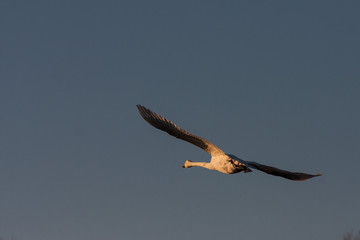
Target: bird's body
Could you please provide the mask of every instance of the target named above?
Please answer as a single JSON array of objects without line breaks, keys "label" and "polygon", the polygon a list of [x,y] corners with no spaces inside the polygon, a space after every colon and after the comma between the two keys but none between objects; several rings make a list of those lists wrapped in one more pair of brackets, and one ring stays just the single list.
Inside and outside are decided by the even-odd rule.
[{"label": "bird's body", "polygon": [[200,137],[194,135],[180,128],[170,121],[146,108],[140,105],[137,105],[140,115],[151,125],[175,137],[191,143],[201,148],[210,154],[211,158],[210,162],[193,162],[187,159],[183,166],[183,168],[188,168],[196,166],[218,171],[227,174],[232,174],[242,172],[251,172],[250,167],[267,173],[272,175],[279,176],[292,180],[299,181],[322,175],[318,174],[315,175],[297,172],[291,172],[273,167],[260,164],[256,162],[249,162],[241,159],[231,154],[227,154],[210,142]]},{"label": "bird's body", "polygon": [[210,169],[211,170],[216,170],[223,173],[227,174],[231,174],[238,173],[242,171],[247,172],[251,172],[251,171],[247,166],[247,165],[241,163],[233,159],[229,156],[225,154],[224,155],[212,157],[209,163],[203,162],[192,162],[188,160],[185,163],[183,167],[188,168],[194,166],[198,166]]}]

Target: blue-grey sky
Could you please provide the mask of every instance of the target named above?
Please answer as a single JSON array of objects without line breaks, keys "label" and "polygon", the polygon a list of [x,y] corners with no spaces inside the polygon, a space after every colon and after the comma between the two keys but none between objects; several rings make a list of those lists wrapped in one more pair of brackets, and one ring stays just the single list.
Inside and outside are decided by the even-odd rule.
[{"label": "blue-grey sky", "polygon": [[[342,239],[342,234],[360,228],[360,126],[360,67],[360,1],[157,1],[131,0],[11,1],[5,0],[0,2],[0,111],[0,235],[6,240],[12,237],[18,240],[141,239],[169,240],[198,239],[295,240]],[[321,177],[302,182],[294,182],[255,171],[247,174],[227,175],[199,168],[181,169],[184,160],[209,161],[207,153],[192,145],[174,138],[148,125],[137,112],[135,104],[141,104],[166,117],[183,128],[209,140],[227,152],[243,158],[289,170],[325,174]]]}]

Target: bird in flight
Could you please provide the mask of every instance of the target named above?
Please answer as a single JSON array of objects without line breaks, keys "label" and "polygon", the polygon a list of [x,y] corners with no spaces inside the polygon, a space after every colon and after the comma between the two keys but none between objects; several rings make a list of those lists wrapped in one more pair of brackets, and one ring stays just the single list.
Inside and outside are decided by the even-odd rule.
[{"label": "bird in flight", "polygon": [[232,174],[242,172],[252,172],[251,167],[269,174],[282,177],[296,181],[302,181],[317,176],[321,176],[321,174],[315,174],[315,175],[298,172],[292,172],[261,164],[256,162],[243,160],[231,154],[227,154],[210,142],[187,131],[182,129],[170,121],[146,108],[140,105],[137,105],[138,110],[143,119],[154,127],[166,132],[175,137],[193,144],[201,148],[211,155],[211,159],[210,162],[193,162],[189,160],[185,161],[183,168],[188,168],[196,166],[218,171],[227,174]]}]

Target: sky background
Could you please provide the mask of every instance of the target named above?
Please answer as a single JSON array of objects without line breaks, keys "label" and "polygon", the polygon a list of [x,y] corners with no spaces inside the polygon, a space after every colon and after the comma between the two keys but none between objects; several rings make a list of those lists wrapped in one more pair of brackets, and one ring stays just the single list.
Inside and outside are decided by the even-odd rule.
[{"label": "sky background", "polygon": [[[207,239],[329,240],[342,239],[343,234],[360,229],[360,111],[360,27],[360,1],[266,1],[195,1],[95,0],[47,1],[2,0],[0,4],[0,233],[4,240],[45,240],[152,239],[160,240]],[[227,152],[242,158],[289,170],[325,174],[304,182],[295,182],[256,171],[246,174],[227,175],[201,168],[181,169],[184,160],[209,161],[209,155],[199,148],[170,136],[148,125],[137,112],[136,104],[141,104],[164,116],[183,128],[209,140]]]}]

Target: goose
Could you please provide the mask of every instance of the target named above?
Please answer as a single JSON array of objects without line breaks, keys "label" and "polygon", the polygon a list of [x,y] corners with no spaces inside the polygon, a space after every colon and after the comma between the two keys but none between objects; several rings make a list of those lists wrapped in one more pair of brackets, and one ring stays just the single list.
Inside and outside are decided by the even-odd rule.
[{"label": "goose", "polygon": [[226,154],[219,148],[205,139],[197,136],[179,127],[172,122],[141,105],[137,105],[138,110],[143,119],[151,125],[175,137],[188,142],[196,146],[201,148],[211,155],[211,159],[210,162],[193,162],[189,160],[185,161],[183,168],[190,168],[196,166],[218,171],[227,174],[233,174],[241,172],[247,173],[252,171],[250,168],[256,169],[272,175],[277,176],[296,181],[303,181],[315,177],[323,175],[321,174],[310,174],[298,172],[292,172],[265,165],[251,161],[246,161],[231,154]]}]

